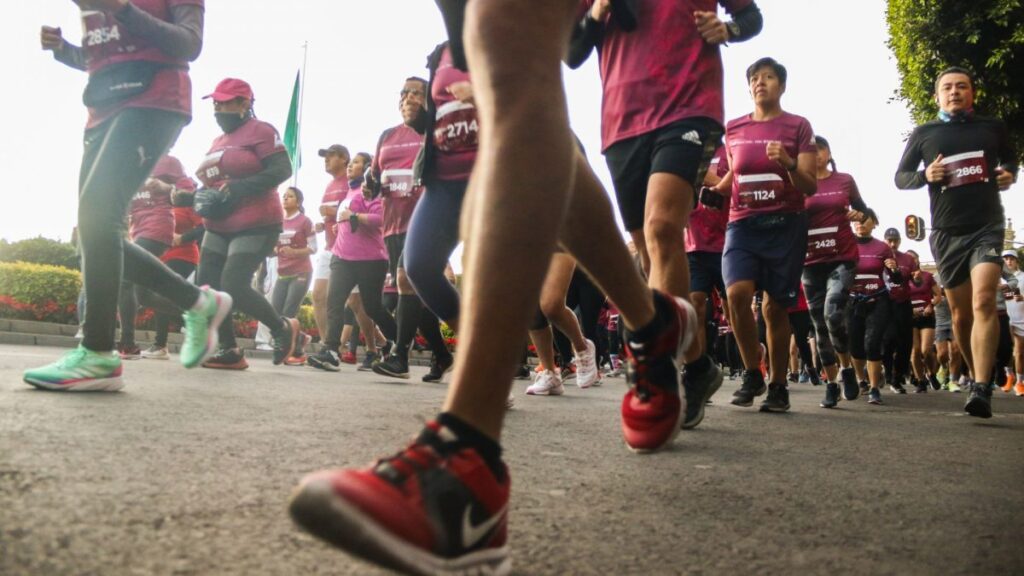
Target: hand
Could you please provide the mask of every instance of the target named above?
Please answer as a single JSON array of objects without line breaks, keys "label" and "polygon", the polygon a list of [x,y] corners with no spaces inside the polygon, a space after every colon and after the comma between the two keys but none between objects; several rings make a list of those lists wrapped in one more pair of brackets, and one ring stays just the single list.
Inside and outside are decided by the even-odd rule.
[{"label": "hand", "polygon": [[314,225],[314,229],[315,233],[320,233],[324,232],[325,228],[323,222],[318,222]]},{"label": "hand", "polygon": [[932,316],[934,313],[934,308],[929,304],[924,308],[923,313],[924,316]]},{"label": "hand", "polygon": [[170,185],[156,178],[147,178],[143,186],[143,190],[152,193],[164,193],[169,194],[175,189]]},{"label": "hand", "polygon": [[946,179],[946,168],[942,163],[943,155],[939,154],[936,158],[925,170],[925,174],[927,182],[932,183],[943,183]]},{"label": "hand", "polygon": [[289,246],[279,246],[278,249],[278,256],[290,256],[294,253],[294,249]]},{"label": "hand", "polygon": [[117,12],[124,8],[128,3],[128,0],[73,0],[73,2],[83,9],[90,10],[95,10],[109,12]]},{"label": "hand", "polygon": [[694,14],[697,29],[706,43],[714,45],[726,43],[729,39],[728,30],[725,23],[720,20],[715,12],[705,11],[695,11]]},{"label": "hand", "polygon": [[349,209],[343,209],[338,215],[338,220],[341,221],[345,221],[349,219],[351,217],[352,213]]},{"label": "hand", "polygon": [[897,267],[897,263],[894,259],[890,258],[884,261],[884,266],[890,270],[892,271],[896,271],[898,266]]},{"label": "hand", "polygon": [[996,167],[996,180],[1000,191],[1006,191],[1014,182],[1014,177],[1012,173],[1000,167]]},{"label": "hand", "polygon": [[589,13],[590,18],[598,22],[603,22],[611,10],[611,0],[596,0]]},{"label": "hand", "polygon": [[61,28],[56,28],[43,25],[41,28],[40,37],[42,49],[56,52],[62,50],[64,45]]},{"label": "hand", "polygon": [[771,141],[766,146],[766,154],[768,158],[787,170],[793,167],[795,161],[789,156],[781,142],[777,141]]},{"label": "hand", "polygon": [[848,220],[852,222],[859,222],[863,221],[865,215],[862,212],[852,209],[847,213]]},{"label": "hand", "polygon": [[182,243],[182,235],[178,234],[173,234],[172,241],[172,246],[176,247],[181,245]]},{"label": "hand", "polygon": [[451,84],[446,90],[453,96],[461,102],[466,103],[473,103],[473,89],[471,84],[465,80]]}]

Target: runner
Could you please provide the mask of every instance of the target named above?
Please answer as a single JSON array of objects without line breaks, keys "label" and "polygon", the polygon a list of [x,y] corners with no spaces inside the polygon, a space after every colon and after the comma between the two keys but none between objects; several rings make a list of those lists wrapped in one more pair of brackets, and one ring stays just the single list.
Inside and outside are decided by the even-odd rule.
[{"label": "runner", "polygon": [[[722,195],[731,195],[731,205],[723,256],[723,271],[731,322],[745,367],[742,386],[733,395],[732,404],[750,407],[756,397],[769,392],[760,409],[767,412],[786,412],[790,407],[786,372],[791,332],[787,308],[797,304],[807,239],[807,222],[804,199],[816,192],[816,147],[811,125],[805,118],[783,111],[780,100],[786,89],[787,75],[786,68],[771,58],[764,58],[749,66],[746,75],[756,110],[752,113],[730,121],[726,131],[726,146],[731,172],[712,189]],[[770,374],[768,387],[759,368],[758,331],[751,311],[755,290],[763,291]]]},{"label": "runner", "polygon": [[1006,394],[1014,390],[1017,396],[1024,396],[1024,298],[1021,294],[1024,289],[1024,272],[1021,271],[1018,254],[1015,250],[1007,249],[1002,254],[1007,279],[1006,304],[1010,325],[1013,343],[1014,372],[1011,380],[1010,375],[1012,371],[1008,370],[1007,380],[1002,389]]},{"label": "runner", "polygon": [[[170,197],[175,190],[175,183],[186,177],[179,159],[165,155],[158,162],[140,190],[134,195],[129,206],[129,238],[133,243],[159,258],[171,247],[174,231],[174,219]],[[121,336],[118,345],[119,354],[123,360],[133,360],[142,358],[142,352],[135,340],[135,326],[140,300],[146,307],[159,305],[149,292],[123,279],[121,284],[118,308],[121,330]],[[166,312],[177,312],[175,306],[169,306]]]},{"label": "runner", "polygon": [[867,209],[853,176],[838,171],[828,141],[820,136],[815,136],[816,150],[818,192],[806,201],[809,223],[807,250],[802,280],[810,308],[818,354],[827,378],[825,397],[820,406],[826,408],[835,408],[840,398],[840,379],[842,386],[842,396],[851,401],[858,398],[860,391],[848,348],[848,329],[846,321],[846,311],[849,291],[853,282],[858,253],[857,244],[849,223],[860,221]]},{"label": "runner", "polygon": [[959,381],[963,372],[963,358],[953,336],[952,315],[947,301],[944,297],[935,307],[936,329],[936,353],[940,368],[937,374],[940,382],[947,391],[955,393],[960,393]]},{"label": "runner", "polygon": [[[303,194],[299,188],[289,187],[282,197],[282,205],[284,212],[283,230],[274,249],[277,259],[277,278],[272,289],[271,302],[277,314],[287,318],[297,317],[300,306],[308,291],[313,270],[309,257],[318,250],[313,221],[305,215]],[[301,339],[297,342],[295,352],[284,361],[291,365],[305,365],[304,349],[309,339],[304,333]]]},{"label": "runner", "polygon": [[444,343],[437,316],[429,312],[422,312],[423,304],[407,277],[403,256],[409,224],[415,207],[423,192],[422,184],[413,181],[413,166],[423,146],[423,137],[411,127],[422,118],[428,81],[416,77],[406,79],[400,94],[399,108],[404,122],[384,132],[379,139],[370,182],[383,198],[384,216],[384,240],[388,250],[390,275],[399,295],[396,313],[398,336],[391,354],[373,367],[374,372],[382,375],[405,379],[409,378],[408,357],[418,329],[427,341],[433,353],[430,372],[422,379],[427,382],[439,382],[452,367],[455,361]]},{"label": "runner", "polygon": [[974,77],[963,68],[949,68],[940,73],[935,84],[940,118],[916,128],[909,139],[896,174],[896,186],[901,189],[916,189],[928,185],[933,229],[930,240],[952,313],[954,334],[969,369],[978,383],[972,390],[964,409],[970,416],[991,418],[991,390],[999,328],[995,302],[1001,267],[1000,257],[1003,241],[1004,213],[999,193],[1017,180],[1018,157],[1010,141],[1006,124],[1000,120],[978,116],[974,112]]},{"label": "runner", "polygon": [[[334,144],[317,152],[324,160],[325,171],[332,177],[323,194],[319,211],[322,221],[318,222],[315,229],[317,233],[323,232],[325,250],[321,251],[317,258],[313,278],[312,302],[315,322],[322,339],[327,332],[327,297],[332,254],[331,250],[336,242],[338,224],[336,218],[339,204],[348,196],[353,172],[350,168],[351,156],[348,148],[340,144]],[[357,176],[362,177],[361,170]]]},{"label": "runner", "polygon": [[891,320],[891,303],[887,289],[893,275],[899,281],[899,268],[895,260],[893,250],[884,242],[870,236],[877,225],[878,220],[873,210],[867,209],[861,221],[854,224],[859,255],[850,294],[851,302],[847,310],[848,318],[850,352],[857,375],[862,383],[861,387],[868,395],[868,403],[875,405],[883,404],[880,388],[883,381],[882,368],[882,345],[886,327]]},{"label": "runner", "polygon": [[891,390],[898,394],[906,394],[905,384],[910,372],[911,355],[913,348],[914,317],[910,293],[910,282],[914,272],[918,267],[916,260],[908,254],[899,251],[901,236],[897,228],[890,228],[885,231],[883,238],[893,251],[894,258],[901,271],[901,281],[888,287],[890,299],[890,313],[892,321],[888,325],[883,343],[883,365],[885,369],[885,379]]},{"label": "runner", "polygon": [[[199,245],[205,232],[202,219],[192,209],[196,187],[195,182],[190,177],[185,177],[176,183],[175,190],[171,195],[172,211],[174,219],[174,234],[172,238],[171,248],[164,253],[161,259],[169,268],[187,280],[191,278],[197,267],[199,259]],[[171,318],[170,314],[156,310],[154,344],[142,352],[143,359],[168,359],[167,341]]]},{"label": "runner", "polygon": [[[65,41],[59,28],[43,26],[40,35],[42,49],[52,51],[57,61],[90,74],[83,99],[88,109],[79,191],[78,227],[87,306],[83,329],[84,335],[79,347],[50,365],[24,371],[24,382],[40,388],[65,391],[118,390],[123,387],[121,359],[113,353],[118,290],[123,277],[157,293],[185,311],[186,336],[180,357],[187,369],[198,365],[216,346],[216,330],[232,305],[229,297],[214,290],[196,288],[183,280],[149,253],[125,240],[123,222],[132,198],[191,118],[191,91],[187,63],[198,58],[203,38],[203,0],[92,0],[89,10],[81,10],[84,36],[91,39],[83,49]],[[138,158],[139,162],[126,162],[125,158]]]},{"label": "runner", "polygon": [[[252,278],[266,257],[273,252],[282,230],[283,214],[276,188],[293,174],[291,164],[278,132],[269,124],[256,119],[253,111],[254,93],[247,82],[227,77],[205,99],[212,99],[216,120],[223,133],[214,140],[196,175],[204,187],[196,192],[194,210],[203,217],[206,231],[201,248],[197,283],[223,289],[233,297],[236,310],[246,313],[271,329],[274,365],[279,365],[289,358],[303,341],[297,320],[279,316],[264,296],[252,288]],[[238,348],[232,323],[228,321],[220,326],[220,351],[202,364],[207,368],[241,370],[249,366]]]},{"label": "runner", "polygon": [[938,364],[935,348],[935,337],[936,325],[935,308],[942,300],[941,289],[931,273],[921,270],[916,252],[909,251],[906,253],[914,259],[914,269],[909,286],[909,294],[912,310],[914,335],[913,339],[916,381],[914,383],[916,393],[927,393],[929,384],[937,391],[941,386],[937,378]]},{"label": "runner", "polygon": [[[568,64],[578,67],[596,45],[603,89],[602,114],[602,148],[611,174],[621,217],[639,252],[652,288],[689,299],[690,274],[684,234],[696,196],[723,132],[723,70],[719,47],[729,42],[742,42],[756,36],[762,28],[762,15],[753,0],[656,0],[642,3],[583,0],[587,12],[575,30]],[[688,427],[696,426],[703,417],[702,407],[721,384],[722,373],[698,344],[687,353],[684,383],[690,410],[687,416]],[[716,14],[719,4],[734,18],[724,23]]]},{"label": "runner", "polygon": [[[291,515],[306,529],[355,555],[389,568],[417,574],[451,571],[508,573],[507,516],[510,483],[508,470],[501,459],[500,435],[509,392],[531,313],[535,308],[556,238],[591,273],[600,288],[619,305],[629,336],[631,387],[622,404],[623,430],[628,446],[644,452],[666,446],[678,432],[684,414],[677,358],[691,345],[697,324],[691,305],[651,291],[631,268],[629,254],[615,235],[593,236],[593,230],[611,226],[612,211],[596,178],[574,147],[568,123],[559,59],[566,47],[575,0],[497,0],[486,2],[441,1],[450,37],[456,40],[450,60],[461,66],[464,17],[470,64],[482,82],[475,95],[478,118],[488,128],[480,132],[479,163],[468,194],[464,313],[460,315],[460,352],[443,411],[405,451],[363,470],[328,471],[305,478],[291,501]],[[438,135],[441,146],[455,145],[444,123]],[[410,232],[432,192],[429,179]],[[452,85],[442,79],[432,79],[431,93]]]}]

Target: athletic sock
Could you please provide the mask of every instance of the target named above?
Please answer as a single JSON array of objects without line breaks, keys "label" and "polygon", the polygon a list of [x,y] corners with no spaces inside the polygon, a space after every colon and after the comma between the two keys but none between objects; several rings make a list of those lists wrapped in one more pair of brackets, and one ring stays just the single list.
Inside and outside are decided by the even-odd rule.
[{"label": "athletic sock", "polygon": [[447,358],[451,356],[440,328],[440,321],[432,312],[427,309],[421,309],[419,317],[419,331],[426,340],[431,351],[439,358]]},{"label": "athletic sock", "polygon": [[504,467],[501,461],[502,448],[499,444],[470,425],[451,413],[443,412],[437,416],[436,421],[440,425],[448,428],[457,436],[459,440],[474,449],[486,463],[499,481],[504,481]]},{"label": "athletic sock", "polygon": [[655,291],[653,297],[655,312],[654,318],[646,325],[628,334],[628,339],[635,343],[645,343],[654,339],[665,328],[666,324],[662,314],[672,313],[668,309],[670,305],[661,294]]},{"label": "athletic sock", "polygon": [[685,366],[687,371],[695,375],[702,374],[711,369],[712,365],[711,360],[706,354],[702,354],[698,359],[691,363],[686,363]]}]

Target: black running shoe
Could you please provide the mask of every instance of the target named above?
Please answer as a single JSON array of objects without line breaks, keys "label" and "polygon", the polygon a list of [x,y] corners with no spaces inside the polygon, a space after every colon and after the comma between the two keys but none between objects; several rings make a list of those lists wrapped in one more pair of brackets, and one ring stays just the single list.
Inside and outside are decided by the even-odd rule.
[{"label": "black running shoe", "polygon": [[928,377],[928,381],[934,391],[938,391],[942,389],[942,385],[936,375],[931,375]]},{"label": "black running shoe", "polygon": [[363,361],[356,371],[364,371],[362,372],[372,371],[374,363],[378,362],[378,357],[377,353],[367,352],[363,359]]},{"label": "black running shoe", "polygon": [[381,361],[371,364],[371,368],[374,373],[395,378],[406,379],[410,378],[408,363],[406,359],[401,358],[399,354],[392,354]]},{"label": "black running shoe", "polygon": [[985,383],[975,383],[964,407],[964,411],[971,416],[988,419],[992,417],[991,400],[992,390],[991,386]]},{"label": "black running shoe", "polygon": [[915,393],[921,394],[922,393],[927,393],[928,389],[928,380],[918,380],[914,379],[913,383],[915,387]]},{"label": "black running shoe", "polygon": [[301,342],[300,333],[300,327],[297,319],[281,317],[285,327],[277,333],[272,336],[273,356],[273,364],[278,365],[283,364],[284,360],[291,357],[295,354],[298,343]]},{"label": "black running shoe", "polygon": [[336,372],[340,370],[340,361],[338,355],[324,346],[318,354],[307,356],[307,364],[312,367],[328,371]]},{"label": "black running shoe", "polygon": [[759,370],[746,370],[743,374],[743,381],[741,387],[734,392],[731,403],[737,406],[748,407],[752,406],[754,398],[765,393],[767,389],[763,375]]},{"label": "black running shoe", "polygon": [[860,381],[859,384],[861,394],[866,394],[869,392],[871,388],[868,381]]},{"label": "black running shoe", "polygon": [[787,384],[773,384],[768,385],[768,391],[767,396],[760,406],[760,411],[764,412],[783,413],[788,411],[790,407],[788,388]]},{"label": "black running shoe", "polygon": [[883,404],[880,389],[876,388],[870,388],[868,395],[868,404],[879,405]]},{"label": "black running shoe", "polygon": [[704,418],[705,408],[710,399],[722,385],[723,379],[723,373],[717,364],[710,362],[710,367],[701,374],[691,375],[688,370],[683,376],[683,384],[686,401],[685,416],[681,429],[692,429],[698,426]]},{"label": "black running shoe", "polygon": [[248,364],[241,350],[237,348],[222,349],[208,358],[201,364],[204,368],[228,370],[244,370],[248,368]]},{"label": "black running shoe", "polygon": [[436,354],[431,358],[430,371],[422,377],[422,382],[440,382],[447,373],[451,371],[454,365],[454,358],[451,354],[439,358]]},{"label": "black running shoe", "polygon": [[907,390],[905,388],[903,384],[900,380],[895,380],[890,386],[891,391],[897,394],[907,394]]},{"label": "black running shoe", "polygon": [[532,374],[528,366],[522,363],[517,370],[514,376],[514,380],[532,380]]},{"label": "black running shoe", "polygon": [[851,367],[849,368],[843,368],[840,373],[842,383],[843,395],[844,399],[848,401],[856,400],[860,395],[861,392],[856,377],[855,369]]},{"label": "black running shoe", "polygon": [[824,400],[820,404],[821,407],[826,408],[832,408],[836,407],[840,398],[840,387],[838,383],[828,383],[826,386],[826,391]]},{"label": "black running shoe", "polygon": [[799,375],[795,372],[788,372],[787,377],[788,381],[792,383],[797,383],[799,380]]}]

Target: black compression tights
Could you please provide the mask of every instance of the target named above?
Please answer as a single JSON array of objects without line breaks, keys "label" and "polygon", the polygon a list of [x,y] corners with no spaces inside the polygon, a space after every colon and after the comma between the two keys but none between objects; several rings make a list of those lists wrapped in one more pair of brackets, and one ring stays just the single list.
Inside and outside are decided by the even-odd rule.
[{"label": "black compression tights", "polygon": [[156,162],[173,144],[186,120],[184,116],[164,111],[145,109],[127,109],[101,125],[85,132],[79,187],[78,230],[82,254],[82,266],[87,305],[84,322],[82,345],[90,350],[104,352],[114,348],[116,310],[122,277],[163,296],[182,309],[192,306],[198,297],[198,290],[176,275],[151,254],[124,239],[124,222],[130,200],[149,175]]}]

